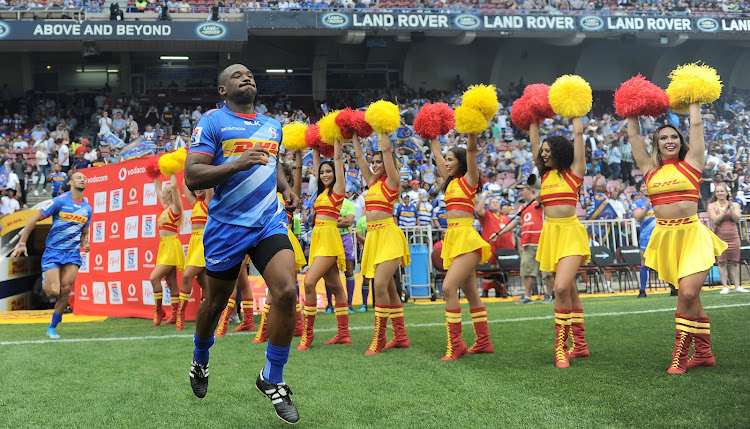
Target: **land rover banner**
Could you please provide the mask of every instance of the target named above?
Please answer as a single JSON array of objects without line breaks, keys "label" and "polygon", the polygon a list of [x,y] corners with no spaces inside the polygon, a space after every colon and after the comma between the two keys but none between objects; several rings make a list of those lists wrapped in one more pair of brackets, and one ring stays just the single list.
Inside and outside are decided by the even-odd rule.
[{"label": "land rover banner", "polygon": [[617,32],[624,33],[647,32],[670,33],[714,33],[735,34],[750,33],[750,18],[726,18],[646,15],[638,16],[617,16],[598,14],[564,14],[554,15],[547,13],[532,14],[528,13],[488,14],[460,13],[416,13],[408,11],[400,12],[326,12],[292,11],[275,12],[267,11],[246,12],[248,27],[257,29],[292,28],[350,29],[408,30],[505,31],[524,32],[528,31],[561,32]]}]

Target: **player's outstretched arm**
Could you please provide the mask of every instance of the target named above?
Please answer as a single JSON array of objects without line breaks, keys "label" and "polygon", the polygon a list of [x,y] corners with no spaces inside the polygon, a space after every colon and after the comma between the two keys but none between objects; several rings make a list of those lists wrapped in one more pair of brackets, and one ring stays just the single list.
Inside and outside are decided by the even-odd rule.
[{"label": "player's outstretched arm", "polygon": [[219,165],[212,165],[213,159],[211,155],[200,153],[188,153],[185,164],[185,179],[188,189],[193,190],[212,188],[224,182],[233,175],[239,172],[248,170],[257,165],[265,165],[269,163],[268,150],[263,148],[254,147],[244,152],[235,162],[229,162]]}]

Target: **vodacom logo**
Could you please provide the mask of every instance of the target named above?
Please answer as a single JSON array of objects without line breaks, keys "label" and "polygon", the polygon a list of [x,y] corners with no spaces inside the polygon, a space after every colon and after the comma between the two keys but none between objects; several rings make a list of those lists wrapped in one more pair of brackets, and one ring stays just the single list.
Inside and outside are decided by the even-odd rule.
[{"label": "vodacom logo", "polygon": [[103,258],[101,254],[97,254],[95,258],[95,261],[96,265],[101,265],[103,261]]},{"label": "vodacom logo", "polygon": [[125,180],[125,179],[127,176],[127,171],[125,168],[121,168],[119,171],[118,176],[120,180],[121,181]]},{"label": "vodacom logo", "polygon": [[87,288],[88,289],[86,284],[82,284],[80,288],[80,291],[82,296],[86,296],[88,292]]},{"label": "vodacom logo", "polygon": [[128,292],[131,297],[134,297],[136,294],[136,287],[135,285],[131,283],[128,287]]},{"label": "vodacom logo", "polygon": [[119,228],[118,224],[117,222],[113,222],[111,225],[111,232],[112,234],[116,234],[118,232]]},{"label": "vodacom logo", "polygon": [[134,200],[137,196],[137,190],[135,188],[131,188],[130,193],[129,191],[129,196],[131,200]]},{"label": "vodacom logo", "polygon": [[144,256],[146,261],[150,263],[153,259],[153,255],[152,251],[148,250],[147,249]]}]

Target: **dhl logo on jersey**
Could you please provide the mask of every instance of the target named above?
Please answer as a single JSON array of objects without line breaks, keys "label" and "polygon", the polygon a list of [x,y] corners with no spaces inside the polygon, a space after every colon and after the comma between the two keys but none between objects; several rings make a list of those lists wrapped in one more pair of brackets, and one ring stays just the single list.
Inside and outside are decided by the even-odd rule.
[{"label": "dhl logo on jersey", "polygon": [[59,215],[59,219],[84,224],[87,222],[88,218],[84,216],[73,213],[64,212],[60,212]]},{"label": "dhl logo on jersey", "polygon": [[278,142],[270,140],[252,139],[230,139],[222,142],[223,153],[226,158],[235,156],[239,156],[246,151],[252,148],[257,147],[268,149],[270,155],[276,157],[278,154]]}]

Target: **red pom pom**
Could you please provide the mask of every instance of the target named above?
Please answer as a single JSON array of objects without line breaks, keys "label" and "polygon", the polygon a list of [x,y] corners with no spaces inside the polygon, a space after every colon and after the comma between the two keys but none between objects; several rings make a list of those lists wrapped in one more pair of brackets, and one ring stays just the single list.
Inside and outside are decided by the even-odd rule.
[{"label": "red pom pom", "polygon": [[353,110],[354,124],[354,128],[359,138],[367,138],[371,136],[373,132],[372,126],[366,121],[365,116],[366,112],[361,110]]},{"label": "red pom pom", "polygon": [[511,115],[511,121],[519,128],[525,131],[528,131],[532,123],[536,123],[539,119],[533,111],[528,98],[524,95],[512,104]]},{"label": "red pom pom", "polygon": [[149,178],[154,179],[159,177],[161,173],[158,162],[160,157],[158,156],[153,156],[149,158],[146,167],[146,173]]},{"label": "red pom pom", "polygon": [[319,151],[320,155],[325,158],[333,158],[334,156],[334,147],[333,145],[329,145],[323,142],[320,142],[322,143],[317,146],[316,146]]},{"label": "red pom pom", "polygon": [[526,86],[523,96],[527,101],[532,113],[536,116],[536,120],[555,117],[555,113],[550,104],[548,96],[550,88],[550,86],[545,84],[533,84]]},{"label": "red pom pom", "polygon": [[643,76],[639,74],[638,75],[621,84],[619,89],[615,91],[614,98],[614,103],[617,115],[625,118],[629,117],[646,116],[658,117],[666,113],[669,106],[669,98],[665,91],[656,85],[649,81]]},{"label": "red pom pom", "polygon": [[421,108],[414,122],[414,128],[416,133],[424,139],[434,139],[441,135],[446,134],[455,127],[455,122],[454,111],[445,103],[438,102],[433,104],[427,103]]},{"label": "red pom pom", "polygon": [[338,113],[335,119],[336,124],[338,125],[345,139],[351,139],[355,131],[359,138],[367,138],[372,134],[373,130],[369,123],[365,119],[365,111],[352,110],[351,108],[346,108]]},{"label": "red pom pom", "polygon": [[305,141],[308,147],[312,148],[316,147],[320,145],[325,145],[321,139],[319,127],[317,124],[311,124],[305,132]]}]

